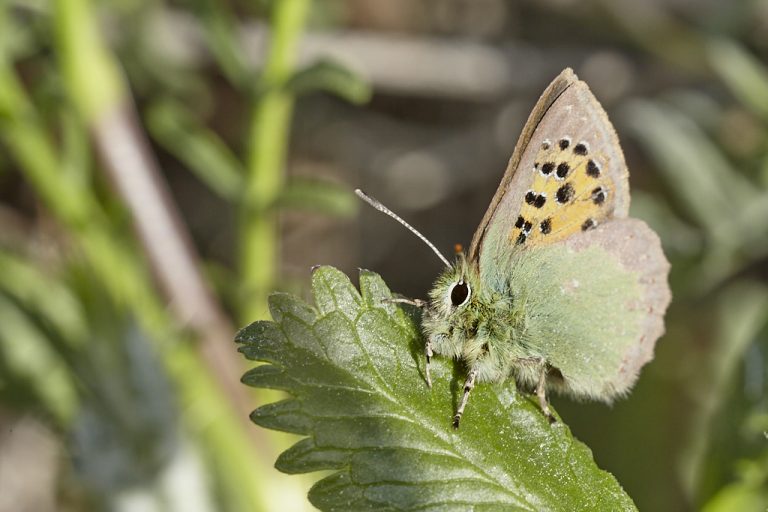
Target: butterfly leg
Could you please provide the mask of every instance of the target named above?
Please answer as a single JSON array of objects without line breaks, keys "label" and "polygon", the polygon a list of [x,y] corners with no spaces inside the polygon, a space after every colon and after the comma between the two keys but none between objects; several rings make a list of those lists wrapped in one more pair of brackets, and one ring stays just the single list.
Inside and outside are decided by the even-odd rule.
[{"label": "butterfly leg", "polygon": [[465,382],[463,395],[453,420],[453,426],[455,430],[459,428],[460,421],[467,403],[470,392],[474,387],[478,372],[476,369],[471,369]]},{"label": "butterfly leg", "polygon": [[389,298],[391,299],[386,299],[382,302],[389,303],[399,303],[411,305],[419,308],[423,308],[427,306],[427,302],[423,300],[418,299],[396,298]]},{"label": "butterfly leg", "polygon": [[431,390],[432,385],[430,369],[431,359],[433,355],[433,351],[431,338],[428,335],[425,345],[425,355],[426,359],[425,370],[425,377],[427,385]]},{"label": "butterfly leg", "polygon": [[546,379],[550,368],[542,357],[531,357],[519,358],[515,360],[519,365],[527,366],[539,372],[538,382],[535,392],[539,402],[540,408],[550,422],[551,423],[555,422],[556,420],[549,407],[546,395]]},{"label": "butterfly leg", "polygon": [[547,368],[544,364],[541,368],[541,372],[539,378],[536,390],[536,394],[538,398],[540,407],[542,411],[550,422],[550,423],[554,423],[556,420],[549,407],[546,395],[546,386]]}]

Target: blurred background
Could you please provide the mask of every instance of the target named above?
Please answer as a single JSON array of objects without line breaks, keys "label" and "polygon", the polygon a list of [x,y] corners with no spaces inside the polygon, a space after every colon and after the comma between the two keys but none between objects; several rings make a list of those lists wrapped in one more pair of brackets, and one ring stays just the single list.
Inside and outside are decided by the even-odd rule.
[{"label": "blurred background", "polygon": [[378,271],[396,292],[422,299],[442,266],[429,250],[398,224],[358,204],[351,191],[361,186],[410,221],[446,253],[456,243],[468,244],[500,179],[521,128],[542,89],[567,65],[588,83],[617,128],[631,173],[633,215],[645,219],[660,235],[672,266],[673,303],[667,317],[667,331],[631,397],[610,407],[555,398],[555,405],[578,438],[589,444],[599,465],[614,474],[641,510],[766,511],[768,497],[768,0],[663,0],[313,0],[0,0],[0,511],[279,511],[310,510],[304,497],[312,478],[282,475],[271,467],[277,454],[294,440],[248,424],[247,413],[277,395],[255,394],[238,382],[246,367],[231,340],[236,328],[267,316],[266,297],[275,288],[307,297],[311,265],[331,263],[354,277],[358,266]]}]

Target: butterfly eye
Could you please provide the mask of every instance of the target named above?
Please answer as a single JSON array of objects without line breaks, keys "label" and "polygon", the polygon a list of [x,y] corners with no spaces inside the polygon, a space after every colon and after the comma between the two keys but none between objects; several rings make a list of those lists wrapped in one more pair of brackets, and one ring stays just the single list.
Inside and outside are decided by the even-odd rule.
[{"label": "butterfly eye", "polygon": [[461,306],[467,303],[471,295],[471,289],[469,285],[462,280],[453,284],[449,291],[451,302],[455,307]]}]

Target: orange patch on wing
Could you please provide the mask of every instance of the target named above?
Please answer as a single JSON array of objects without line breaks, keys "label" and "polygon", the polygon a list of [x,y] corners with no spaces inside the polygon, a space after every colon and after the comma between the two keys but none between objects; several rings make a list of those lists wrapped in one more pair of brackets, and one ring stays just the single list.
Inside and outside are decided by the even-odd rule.
[{"label": "orange patch on wing", "polygon": [[603,168],[604,157],[591,149],[586,142],[572,140],[564,133],[560,139],[543,141],[535,160],[534,168],[529,171],[535,173],[531,188],[526,194],[516,223],[509,236],[513,244],[538,245],[553,243],[564,239],[577,232],[593,228],[612,215],[615,201],[614,195],[615,185]]}]

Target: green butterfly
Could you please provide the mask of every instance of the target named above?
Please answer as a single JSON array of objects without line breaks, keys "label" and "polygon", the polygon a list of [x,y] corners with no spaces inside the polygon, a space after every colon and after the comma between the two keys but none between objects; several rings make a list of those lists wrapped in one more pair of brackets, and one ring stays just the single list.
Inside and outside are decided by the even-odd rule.
[{"label": "green butterfly", "polygon": [[383,205],[358,190],[358,196],[402,223],[428,244],[447,266],[431,290],[429,302],[405,301],[426,307],[422,323],[426,339],[426,381],[431,388],[429,363],[435,353],[461,360],[468,371],[463,393],[452,424],[458,428],[471,391],[478,382],[500,382],[512,376],[520,386],[535,391],[543,412],[552,420],[546,394],[552,390],[572,396],[609,402],[630,392],[641,367],[652,359],[655,342],[664,332],[663,317],[672,296],[667,283],[669,267],[657,236],[643,221],[628,218],[629,196],[627,167],[613,126],[586,84],[567,68],[545,90],[527,121],[499,187],[474,236],[467,255],[459,254],[453,265],[426,238]]}]

